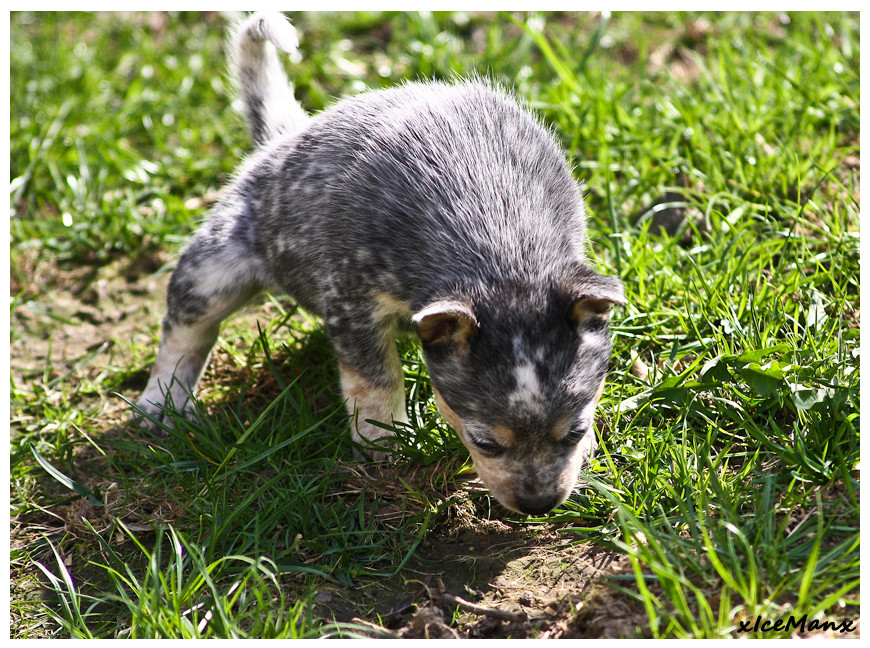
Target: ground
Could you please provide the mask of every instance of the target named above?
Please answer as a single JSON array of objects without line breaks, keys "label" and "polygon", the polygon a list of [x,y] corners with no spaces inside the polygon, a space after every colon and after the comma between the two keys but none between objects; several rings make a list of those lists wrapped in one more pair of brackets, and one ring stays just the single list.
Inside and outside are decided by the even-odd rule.
[{"label": "ground", "polygon": [[[436,478],[443,465],[418,468],[357,463],[346,465],[336,493],[368,490],[378,494],[379,507],[375,514],[381,525],[400,524],[409,517],[404,483],[429,492],[432,499],[451,500],[451,504],[438,516],[401,572],[389,578],[370,578],[347,585],[337,582],[318,585],[312,599],[313,617],[338,624],[349,635],[412,638],[613,638],[646,635],[647,613],[637,597],[631,567],[625,553],[563,533],[564,524],[502,521],[463,494],[483,491],[472,473],[465,481],[452,481],[447,488]],[[120,260],[97,269],[51,272],[39,267],[33,281],[50,286],[52,336],[45,336],[46,314],[26,303],[15,311],[15,325],[20,333],[11,350],[15,378],[23,380],[49,363],[57,375],[69,371],[94,377],[115,362],[115,353],[124,352],[122,340],[151,337],[165,294],[166,275],[158,272],[166,257],[161,252],[131,260]],[[128,406],[121,398],[92,395],[103,400],[95,426],[104,435],[139,444],[141,432],[128,424]],[[54,511],[47,526],[57,525],[59,516],[67,533],[85,532],[81,519],[104,525],[113,499],[120,506],[125,498],[106,491],[108,507],[100,512],[82,498]],[[121,517],[147,543],[153,521],[183,523],[184,512],[163,502],[139,502],[135,511]],[[32,544],[43,527],[31,524],[12,529],[12,550]],[[103,458],[86,447],[75,460],[79,474],[87,474]],[[250,326],[270,312],[268,306],[252,306],[237,318],[236,326]],[[117,393],[133,401],[144,383],[143,375],[133,375]],[[227,377],[210,370],[203,388],[207,392],[211,381]],[[23,598],[47,596],[32,591],[16,593]],[[464,608],[457,597],[475,605]],[[498,504],[487,500],[499,515]],[[219,351],[215,366],[222,367]],[[17,286],[26,293],[29,285]]]}]

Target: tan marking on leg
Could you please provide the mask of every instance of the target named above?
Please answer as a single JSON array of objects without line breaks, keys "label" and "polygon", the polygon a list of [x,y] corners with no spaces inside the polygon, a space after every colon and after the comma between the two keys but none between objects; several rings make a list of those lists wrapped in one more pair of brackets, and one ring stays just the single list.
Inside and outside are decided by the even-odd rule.
[{"label": "tan marking on leg", "polygon": [[[359,443],[376,440],[392,434],[388,431],[367,421],[372,420],[390,425],[394,422],[408,423],[405,407],[405,396],[403,387],[400,383],[396,389],[389,389],[373,385],[357,372],[340,363],[340,380],[348,411],[351,417],[351,428],[353,439]],[[377,458],[383,458],[385,453],[372,453]]]}]

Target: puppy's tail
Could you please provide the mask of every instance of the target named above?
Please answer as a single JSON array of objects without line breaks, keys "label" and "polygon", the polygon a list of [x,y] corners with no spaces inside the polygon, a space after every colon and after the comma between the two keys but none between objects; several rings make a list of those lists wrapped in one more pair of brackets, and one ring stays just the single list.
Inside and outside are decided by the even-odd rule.
[{"label": "puppy's tail", "polygon": [[278,135],[298,130],[309,118],[294,96],[292,87],[284,74],[276,49],[289,54],[296,52],[298,41],[296,31],[287,19],[280,13],[257,13],[240,24],[234,33],[232,67],[242,99],[252,141],[256,145],[261,145]]}]

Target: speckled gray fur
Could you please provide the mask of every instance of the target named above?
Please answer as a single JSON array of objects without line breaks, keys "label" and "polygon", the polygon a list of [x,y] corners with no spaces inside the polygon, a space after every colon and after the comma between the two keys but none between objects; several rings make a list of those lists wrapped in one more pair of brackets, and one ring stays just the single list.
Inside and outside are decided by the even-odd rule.
[{"label": "speckled gray fur", "polygon": [[[507,507],[535,514],[553,507],[569,494],[567,470],[576,478],[578,445],[588,454],[595,447],[591,419],[610,353],[607,306],[624,301],[619,280],[594,273],[585,262],[586,231],[582,193],[552,135],[511,97],[481,79],[446,83],[410,83],[345,99],[310,120],[293,99],[271,42],[286,50],[295,46],[295,34],[282,17],[269,14],[249,18],[236,35],[236,69],[256,148],[183,253],[171,279],[160,355],[139,408],[158,422],[168,390],[176,407],[188,407],[185,394],[194,391],[221,321],[262,289],[280,289],[292,295],[304,308],[323,317],[343,371],[346,397],[353,393],[362,416],[376,393],[404,399],[393,340],[397,326],[408,327],[414,313],[434,309],[435,338],[422,341],[433,384],[455,418],[452,422],[477,462],[497,465],[480,471],[483,479],[516,486],[489,486]],[[438,305],[459,302],[469,314],[453,316]],[[493,447],[491,430],[503,428],[508,443]],[[371,429],[359,425],[360,437],[371,437]],[[564,440],[562,428],[576,433]]]}]

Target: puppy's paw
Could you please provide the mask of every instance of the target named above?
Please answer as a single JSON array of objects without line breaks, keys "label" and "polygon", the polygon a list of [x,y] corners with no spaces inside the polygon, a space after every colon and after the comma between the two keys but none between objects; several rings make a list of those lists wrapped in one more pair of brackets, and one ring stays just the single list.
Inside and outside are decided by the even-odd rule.
[{"label": "puppy's paw", "polygon": [[[392,461],[396,458],[395,454],[389,451],[379,450],[373,450],[368,447],[364,448],[354,447],[353,452],[353,456],[355,461],[387,462]],[[383,444],[379,444],[381,447]]]},{"label": "puppy's paw", "polygon": [[[171,396],[168,397],[164,394],[150,395],[146,392],[132,408],[130,419],[133,424],[144,430],[164,439],[174,427],[169,411],[175,409]],[[188,398],[183,401],[183,406],[178,412],[186,419],[192,421],[199,420],[192,400]]]},{"label": "puppy's paw", "polygon": [[138,402],[131,408],[130,423],[158,437],[164,437],[168,436],[169,428],[171,424],[167,421],[164,408],[143,399]]},{"label": "puppy's paw", "polygon": [[362,461],[368,460],[377,462],[394,460],[396,455],[390,450],[396,446],[387,437],[392,437],[394,433],[372,420],[365,420],[361,422],[357,421],[353,427],[353,440],[360,445],[354,448],[354,459]]}]

